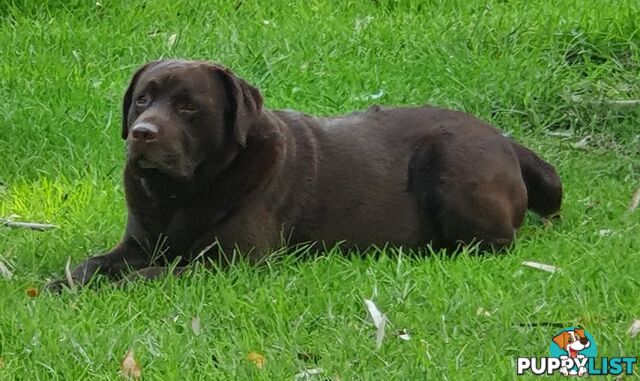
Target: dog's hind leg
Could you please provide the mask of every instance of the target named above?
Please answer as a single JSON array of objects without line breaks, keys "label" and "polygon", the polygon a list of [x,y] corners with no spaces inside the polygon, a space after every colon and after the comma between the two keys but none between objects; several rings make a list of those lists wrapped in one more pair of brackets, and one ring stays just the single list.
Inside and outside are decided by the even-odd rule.
[{"label": "dog's hind leg", "polygon": [[516,230],[522,223],[526,209],[526,191],[514,152],[504,138],[499,135],[474,139],[461,139],[452,134],[444,133],[418,148],[409,162],[408,190],[416,196],[434,247],[455,250],[461,245],[478,244],[482,250],[501,250],[507,248],[512,244]]}]

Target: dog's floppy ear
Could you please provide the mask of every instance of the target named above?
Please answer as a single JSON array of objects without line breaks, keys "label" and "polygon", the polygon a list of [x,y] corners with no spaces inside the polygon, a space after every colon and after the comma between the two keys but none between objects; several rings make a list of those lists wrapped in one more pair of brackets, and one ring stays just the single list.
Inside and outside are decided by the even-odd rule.
[{"label": "dog's floppy ear", "polygon": [[565,350],[566,347],[568,343],[569,332],[564,331],[559,334],[558,335],[553,337],[553,342],[557,344],[561,349]]},{"label": "dog's floppy ear", "polygon": [[163,61],[151,61],[153,62],[146,63],[135,72],[124,95],[122,109],[122,138],[126,139],[128,135],[128,116],[130,105],[131,107],[133,93],[136,85],[140,77],[145,71]]},{"label": "dog's floppy ear", "polygon": [[232,126],[234,138],[239,145],[245,148],[248,135],[264,138],[268,136],[269,131],[269,126],[260,125],[260,120],[262,112],[263,100],[259,90],[236,75],[228,69],[220,65],[212,64],[211,67],[214,72],[220,75],[225,84],[229,102],[229,114],[228,119]]},{"label": "dog's floppy ear", "polygon": [[584,338],[586,337],[585,334],[584,329],[575,329],[574,332],[578,335],[579,335],[580,338]]}]

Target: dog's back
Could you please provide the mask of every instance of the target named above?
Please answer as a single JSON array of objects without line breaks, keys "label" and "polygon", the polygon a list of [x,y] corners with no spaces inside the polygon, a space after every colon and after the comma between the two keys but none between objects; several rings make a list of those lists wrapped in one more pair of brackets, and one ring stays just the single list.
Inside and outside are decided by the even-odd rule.
[{"label": "dog's back", "polygon": [[355,243],[392,244],[419,247],[429,242],[439,247],[454,248],[459,243],[480,242],[486,248],[503,248],[511,244],[516,230],[522,223],[527,206],[545,216],[559,210],[562,189],[555,170],[529,150],[501,135],[495,128],[465,113],[431,107],[390,108],[374,106],[365,111],[337,117],[316,119],[315,133],[320,158],[313,199],[304,215],[314,217],[295,227],[301,234],[328,242],[345,241]]}]

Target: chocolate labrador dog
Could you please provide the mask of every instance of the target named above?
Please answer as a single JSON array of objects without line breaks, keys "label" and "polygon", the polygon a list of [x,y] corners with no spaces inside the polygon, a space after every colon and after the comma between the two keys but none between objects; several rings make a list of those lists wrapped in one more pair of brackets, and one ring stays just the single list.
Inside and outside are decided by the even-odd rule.
[{"label": "chocolate labrador dog", "polygon": [[294,111],[276,111],[263,108],[261,92],[224,67],[204,62],[170,60],[147,63],[134,74],[123,100],[122,136],[127,146],[127,161],[124,173],[128,218],[123,240],[109,253],[89,258],[70,273],[76,284],[84,284],[96,273],[118,278],[127,270],[138,270],[134,276],[154,278],[167,263],[189,264],[197,256],[222,262],[237,250],[256,262],[278,247],[308,242],[339,243],[348,248],[390,244],[409,248],[434,247],[454,250],[461,244],[478,244],[481,249],[501,249],[512,245],[516,229],[522,224],[527,207],[543,216],[551,216],[559,211],[562,197],[561,182],[554,168],[528,149],[506,137],[490,125],[464,113],[432,107],[390,108],[372,105],[368,110],[343,116],[321,118]]}]

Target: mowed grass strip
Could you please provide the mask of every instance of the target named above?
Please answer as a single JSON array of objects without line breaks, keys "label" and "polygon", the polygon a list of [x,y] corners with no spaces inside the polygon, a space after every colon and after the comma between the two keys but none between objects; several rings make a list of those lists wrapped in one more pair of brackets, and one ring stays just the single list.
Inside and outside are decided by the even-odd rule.
[{"label": "mowed grass strip", "polygon": [[[146,380],[248,379],[291,379],[304,369],[323,368],[321,379],[516,379],[514,363],[517,356],[545,356],[557,328],[546,324],[583,324],[595,338],[602,356],[638,355],[640,344],[625,333],[632,321],[640,315],[637,296],[640,279],[640,214],[627,211],[632,195],[640,184],[639,109],[632,101],[640,99],[640,4],[635,1],[559,1],[551,4],[504,1],[362,1],[358,2],[300,1],[46,1],[9,0],[0,7],[0,218],[18,214],[21,219],[54,223],[61,227],[48,233],[0,228],[0,259],[14,273],[11,279],[0,278],[0,380],[44,380],[117,379],[121,359],[131,347]],[[116,243],[124,228],[125,210],[121,182],[124,148],[120,135],[120,102],[131,73],[143,62],[167,56],[219,61],[262,89],[268,108],[291,108],[322,115],[349,112],[375,103],[398,105],[430,103],[465,110],[491,122],[532,148],[558,167],[567,191],[561,220],[548,227],[531,215],[518,235],[517,246],[506,255],[481,257],[466,252],[452,259],[441,254],[417,258],[400,249],[384,248],[375,253],[345,253],[329,248],[318,259],[297,260],[281,255],[258,269],[242,263],[219,273],[196,269],[190,277],[137,284],[120,291],[104,282],[75,294],[27,296],[27,287],[41,288],[46,278],[63,276],[64,262],[103,252]],[[375,351],[375,333],[362,300],[372,298],[389,320],[382,349]],[[521,266],[524,259],[554,265],[563,271],[552,274]],[[251,351],[265,355],[264,369],[245,359]],[[411,341],[397,339],[398,330],[408,330]],[[201,322],[199,335],[190,328],[195,317]]]}]

